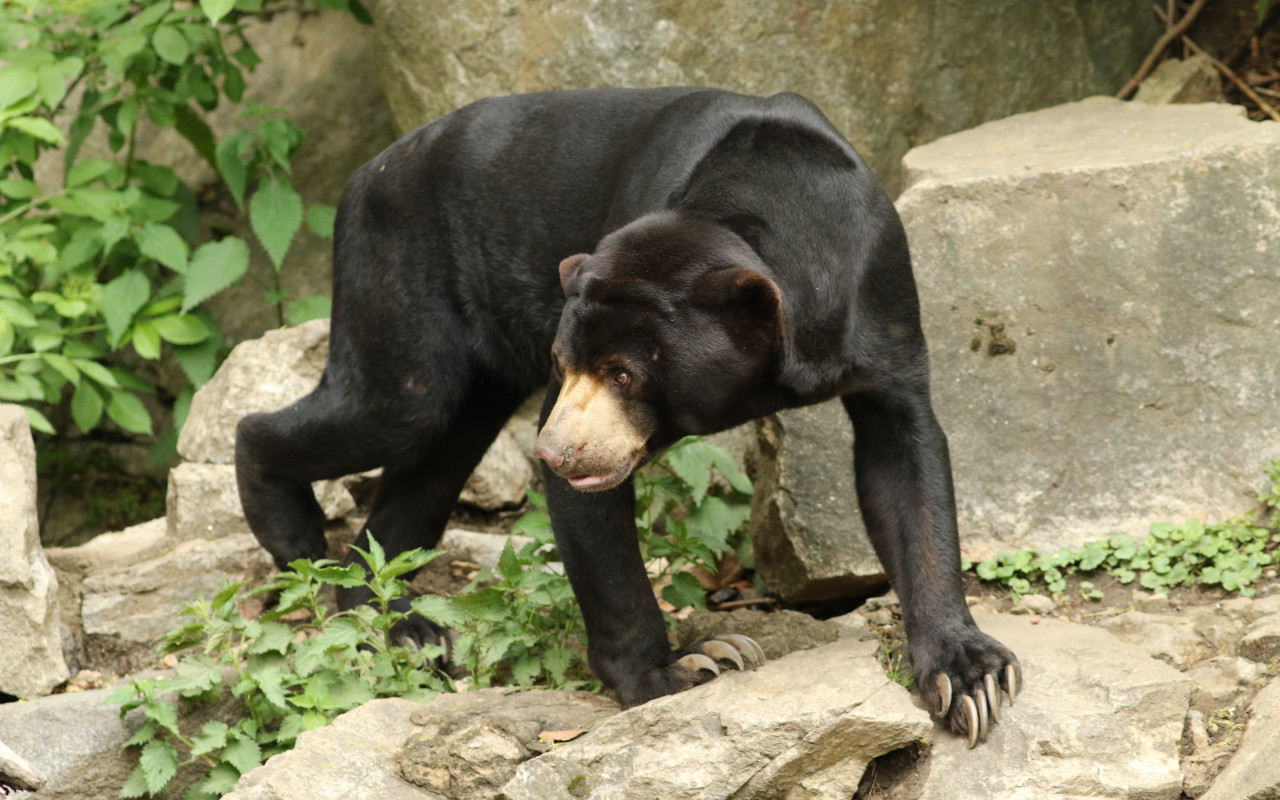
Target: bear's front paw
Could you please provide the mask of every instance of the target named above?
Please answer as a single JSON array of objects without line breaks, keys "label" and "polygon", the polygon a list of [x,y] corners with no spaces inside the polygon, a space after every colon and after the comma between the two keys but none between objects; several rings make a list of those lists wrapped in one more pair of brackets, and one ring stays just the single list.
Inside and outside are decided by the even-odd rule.
[{"label": "bear's front paw", "polygon": [[954,733],[967,736],[971,748],[986,740],[990,726],[1000,721],[1000,707],[1006,695],[1011,707],[1021,688],[1021,667],[1015,655],[1006,647],[974,626],[967,625],[947,629],[935,634],[925,643],[912,648],[912,660],[917,684],[928,707],[944,719]]},{"label": "bear's front paw", "polygon": [[762,648],[751,638],[736,634],[723,634],[714,639],[699,642],[672,653],[670,662],[649,669],[637,675],[621,676],[612,683],[621,705],[629,708],[656,698],[682,691],[707,682],[719,676],[723,669],[748,670],[762,666],[766,659]]}]

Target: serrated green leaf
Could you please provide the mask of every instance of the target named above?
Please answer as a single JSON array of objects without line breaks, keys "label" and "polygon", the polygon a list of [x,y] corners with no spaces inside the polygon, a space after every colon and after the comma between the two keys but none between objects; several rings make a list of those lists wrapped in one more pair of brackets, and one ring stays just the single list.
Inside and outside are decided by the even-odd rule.
[{"label": "serrated green leaf", "polygon": [[184,297],[181,309],[185,314],[208,298],[232,285],[243,276],[249,265],[249,249],[246,243],[237,237],[229,236],[219,241],[206,243],[196,250],[191,257],[184,284]]},{"label": "serrated green leaf", "polygon": [[134,769],[119,792],[120,798],[139,798],[149,794],[149,788],[142,765],[138,765]]},{"label": "serrated green leaf", "polygon": [[110,339],[114,342],[120,342],[136,313],[146,304],[151,292],[150,282],[142,271],[134,269],[125,272],[110,282],[104,287],[102,295],[102,308]]},{"label": "serrated green leaf", "polygon": [[[189,250],[188,245],[174,229],[166,225],[151,222],[144,225],[135,233],[134,238],[143,254],[180,273],[186,273],[188,268]],[[177,205],[167,201],[154,201],[165,205],[176,211]],[[172,216],[172,210],[167,214],[162,213],[157,216]]]},{"label": "serrated green leaf", "polygon": [[287,654],[289,646],[296,635],[296,631],[290,626],[283,623],[263,622],[261,633],[249,648],[247,652],[254,654],[277,652],[283,655]]},{"label": "serrated green leaf", "polygon": [[110,389],[110,398],[106,410],[108,417],[121,427],[132,433],[149,435],[153,433],[151,418],[139,398],[135,395],[121,389]]},{"label": "serrated green leaf", "polygon": [[460,626],[469,618],[468,612],[451,598],[437,595],[423,594],[413,599],[411,606],[414,612],[443,626],[453,628]]},{"label": "serrated green leaf", "polygon": [[154,795],[159,794],[163,789],[176,774],[178,766],[178,759],[176,751],[173,745],[166,741],[153,740],[144,746],[139,761],[139,765],[142,769],[148,792]]},{"label": "serrated green leaf", "polygon": [[200,317],[189,314],[170,314],[155,318],[151,320],[160,336],[166,341],[179,345],[192,345],[200,343],[209,338],[211,334],[209,327]]},{"label": "serrated green leaf", "polygon": [[221,758],[232,765],[243,774],[252,770],[261,765],[261,751],[257,742],[241,734],[225,746],[221,752]]},{"label": "serrated green leaf", "polygon": [[212,720],[205,723],[198,734],[193,737],[192,741],[191,756],[196,757],[215,751],[225,746],[230,729],[226,723],[216,720]]},{"label": "serrated green leaf", "polygon": [[674,472],[689,486],[694,505],[700,504],[705,496],[710,484],[711,477],[712,457],[704,443],[694,439],[674,448],[666,455],[666,461]]},{"label": "serrated green leaf", "polygon": [[235,131],[218,142],[215,153],[216,165],[238,206],[243,208],[248,176],[241,152],[243,147],[252,141],[247,131]]},{"label": "serrated green leaf", "polygon": [[261,186],[253,195],[249,204],[250,222],[255,234],[268,254],[275,268],[279,271],[291,243],[303,220],[302,200],[290,185],[274,181]]},{"label": "serrated green leaf", "polygon": [[185,346],[175,345],[172,349],[175,358],[193,386],[197,388],[201,387],[211,379],[217,366],[217,356],[220,349],[220,344],[217,336],[211,336],[205,340],[195,345]]}]

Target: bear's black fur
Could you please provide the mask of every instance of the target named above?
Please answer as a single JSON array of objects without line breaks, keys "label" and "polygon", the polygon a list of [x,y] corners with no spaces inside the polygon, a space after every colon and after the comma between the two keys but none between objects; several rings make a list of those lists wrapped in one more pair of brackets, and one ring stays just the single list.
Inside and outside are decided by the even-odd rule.
[{"label": "bear's black fur", "polygon": [[[892,203],[862,159],[812,104],[792,93],[760,99],[706,88],[554,92],[481,100],[405,136],[353,175],[341,199],[335,233],[332,331],[328,364],[316,390],[280,412],[247,416],[238,428],[236,461],[241,498],[251,528],[279,565],[324,555],[323,518],[309,483],[381,466],[385,468],[367,527],[390,554],[437,543],[463,484],[510,414],[537,388],[548,387],[536,453],[545,461],[548,505],[559,549],[586,619],[591,667],[627,706],[709,679],[672,651],[636,545],[631,470],[684,435],[711,433],[778,410],[840,397],[854,425],[857,490],[869,533],[901,602],[916,679],[930,705],[961,732],[978,727],[975,707],[998,714],[998,679],[1013,694],[1019,669],[1014,654],[976,628],[963,598],[947,442],[931,411],[927,357],[905,235]],[[357,590],[341,598],[346,607],[369,598]],[[419,619],[420,640],[435,634]]]}]

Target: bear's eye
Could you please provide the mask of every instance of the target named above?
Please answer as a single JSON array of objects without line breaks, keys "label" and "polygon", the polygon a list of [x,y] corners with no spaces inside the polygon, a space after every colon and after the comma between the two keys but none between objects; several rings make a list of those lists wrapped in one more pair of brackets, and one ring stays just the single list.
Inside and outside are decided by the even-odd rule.
[{"label": "bear's eye", "polygon": [[630,384],[631,380],[630,374],[624,370],[619,370],[615,375],[615,381],[617,385],[624,387]]}]

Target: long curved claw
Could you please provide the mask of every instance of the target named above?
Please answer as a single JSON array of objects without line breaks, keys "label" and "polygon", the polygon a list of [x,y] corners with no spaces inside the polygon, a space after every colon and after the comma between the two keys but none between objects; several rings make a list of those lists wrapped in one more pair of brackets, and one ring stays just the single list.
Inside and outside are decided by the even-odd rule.
[{"label": "long curved claw", "polygon": [[940,708],[938,712],[939,716],[945,717],[950,707],[953,693],[952,684],[949,676],[945,673],[939,673],[934,679],[941,697]]},{"label": "long curved claw", "polygon": [[976,704],[972,696],[967,695],[963,695],[960,700],[964,716],[968,726],[968,743],[970,749],[974,748],[977,744],[979,733],[979,716]]},{"label": "long curved claw", "polygon": [[716,640],[705,641],[701,646],[702,653],[717,661],[728,661],[735,665],[738,671],[745,671],[745,666],[742,656],[737,649],[727,642]]},{"label": "long curved claw", "polygon": [[1016,669],[1011,663],[1005,667],[1004,684],[1004,688],[1009,697],[1011,708],[1014,704],[1014,701],[1020,690]]},{"label": "long curved claw", "polygon": [[727,642],[737,649],[754,668],[763,665],[767,660],[763,650],[758,643],[746,636],[738,634],[723,634],[717,637],[719,640]]},{"label": "long curved claw", "polygon": [[989,730],[989,703],[984,689],[977,689],[975,700],[978,712],[979,726],[979,737],[984,743],[987,739]]},{"label": "long curved claw", "polygon": [[990,713],[991,720],[993,724],[999,724],[1000,720],[1000,714],[999,709],[1001,702],[1001,696],[996,684],[994,677],[989,673],[984,676],[984,685]]},{"label": "long curved claw", "polygon": [[714,676],[719,676],[720,670],[717,664],[709,657],[700,653],[692,653],[686,655],[679,659],[676,663],[682,667],[694,672],[701,670],[706,670],[711,672]]}]

